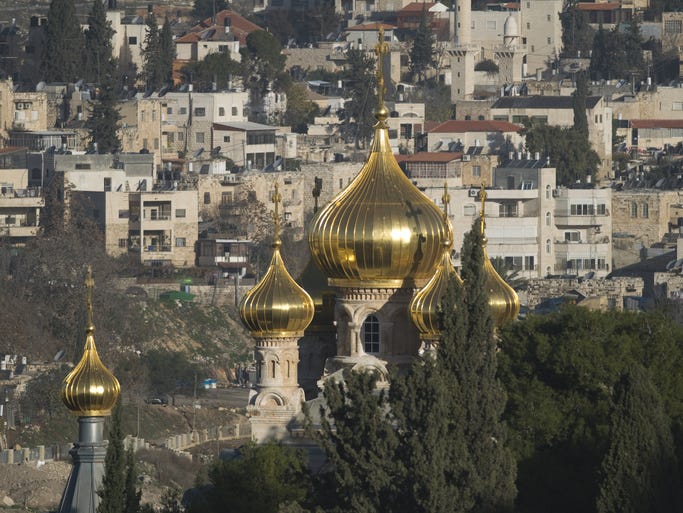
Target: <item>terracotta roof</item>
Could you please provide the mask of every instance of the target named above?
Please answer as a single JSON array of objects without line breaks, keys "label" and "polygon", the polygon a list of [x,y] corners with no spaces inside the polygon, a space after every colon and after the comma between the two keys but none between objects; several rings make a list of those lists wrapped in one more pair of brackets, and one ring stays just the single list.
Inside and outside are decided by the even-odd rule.
[{"label": "terracotta roof", "polygon": [[629,121],[630,128],[683,128],[683,119],[633,119]]},{"label": "terracotta roof", "polygon": [[399,13],[412,12],[422,12],[423,8],[426,12],[437,3],[431,2],[411,2],[404,7],[398,11]]},{"label": "terracotta roof", "polygon": [[508,2],[503,4],[503,7],[507,9],[514,10],[520,10],[521,8],[521,4],[518,2]]},{"label": "terracotta roof", "polygon": [[405,162],[424,162],[445,163],[461,159],[464,154],[461,152],[419,152],[410,156],[405,159]]},{"label": "terracotta roof", "polygon": [[[230,10],[223,10],[216,14],[215,24],[213,18],[207,18],[191,28],[188,33],[176,39],[176,43],[195,43],[203,39],[214,41],[222,41],[226,40],[230,37],[239,41],[240,46],[244,46],[248,34],[257,30],[263,30],[262,28],[246,19],[240,15]],[[230,19],[230,31],[228,36],[225,32],[225,20]]]},{"label": "terracotta roof", "polygon": [[599,3],[585,2],[581,2],[576,4],[577,9],[584,11],[608,11],[615,10],[619,9],[620,5],[619,3]]},{"label": "terracotta roof", "polygon": [[428,131],[431,133],[454,133],[477,132],[518,132],[522,129],[519,125],[505,121],[487,120],[450,120],[440,124]]},{"label": "terracotta roof", "polygon": [[192,30],[200,31],[206,28],[217,25],[221,27],[225,26],[224,20],[229,17],[231,30],[236,29],[246,33],[250,33],[256,30],[263,30],[260,26],[256,25],[237,13],[228,9],[226,9],[216,13],[216,20],[214,24],[212,17],[207,18],[193,28]]},{"label": "terracotta roof", "polygon": [[[347,28],[346,31],[376,31],[380,28],[380,23],[366,23],[368,24],[357,25]],[[393,30],[397,27],[387,24],[381,24],[384,30]]]}]

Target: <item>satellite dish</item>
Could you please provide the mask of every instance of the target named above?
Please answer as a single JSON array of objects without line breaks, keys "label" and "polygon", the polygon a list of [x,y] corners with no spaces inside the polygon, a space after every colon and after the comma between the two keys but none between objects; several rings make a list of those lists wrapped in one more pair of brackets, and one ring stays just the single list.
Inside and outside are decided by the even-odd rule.
[{"label": "satellite dish", "polygon": [[217,146],[211,150],[211,155],[215,156],[219,154],[220,154],[221,148],[221,146]]},{"label": "satellite dish", "polygon": [[169,89],[169,86],[167,85],[163,87],[162,87],[158,93],[158,96],[161,97],[165,96]]},{"label": "satellite dish", "polygon": [[36,85],[36,92],[40,92],[45,90],[46,86],[46,82],[42,81]]},{"label": "satellite dish", "polygon": [[59,361],[63,358],[65,354],[65,350],[61,349],[63,350],[59,350],[55,355],[53,359],[54,362],[58,362]]},{"label": "satellite dish", "polygon": [[197,158],[204,152],[204,148],[202,147],[200,148],[194,152],[193,157],[195,158]]}]

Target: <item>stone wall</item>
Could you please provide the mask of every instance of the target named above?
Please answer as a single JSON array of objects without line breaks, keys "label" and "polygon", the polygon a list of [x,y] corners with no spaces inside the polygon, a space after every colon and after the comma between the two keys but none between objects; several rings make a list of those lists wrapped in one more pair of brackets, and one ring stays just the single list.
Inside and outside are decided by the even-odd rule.
[{"label": "stone wall", "polygon": [[612,304],[615,309],[622,310],[624,305],[624,298],[631,296],[643,296],[644,283],[642,278],[636,277],[621,277],[617,278],[583,279],[533,279],[529,281],[527,293],[528,307],[531,312],[539,304],[546,299],[562,297],[571,292],[577,292],[588,298],[603,297],[607,298],[608,304]]}]

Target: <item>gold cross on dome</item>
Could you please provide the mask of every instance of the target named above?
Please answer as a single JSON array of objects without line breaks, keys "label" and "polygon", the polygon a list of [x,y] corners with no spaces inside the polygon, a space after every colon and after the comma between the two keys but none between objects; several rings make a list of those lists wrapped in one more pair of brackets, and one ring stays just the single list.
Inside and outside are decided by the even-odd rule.
[{"label": "gold cross on dome", "polygon": [[279,205],[282,199],[282,197],[279,191],[279,187],[276,182],[274,186],[274,191],[271,197],[271,200],[274,204],[274,211],[273,215],[274,221],[274,236],[275,240],[279,240],[279,232],[280,228],[279,221]]},{"label": "gold cross on dome", "polygon": [[374,49],[377,59],[377,71],[376,73],[378,85],[378,106],[383,108],[384,102],[385,86],[383,74],[383,62],[384,58],[389,52],[389,45],[384,40],[384,28],[382,22],[379,22],[378,41]]},{"label": "gold cross on dome", "polygon": [[93,323],[93,290],[95,282],[92,276],[92,269],[90,265],[88,265],[86,279],[84,283],[86,287],[87,293],[87,304],[88,326],[90,327]]},{"label": "gold cross on dome", "polygon": [[442,198],[443,209],[445,218],[448,218],[448,212],[450,201],[450,195],[448,191],[448,187],[447,182],[444,182],[444,188]]},{"label": "gold cross on dome", "polygon": [[480,194],[481,208],[480,212],[481,224],[481,231],[483,235],[485,228],[485,203],[487,198],[486,187],[486,182],[484,178],[481,184]]}]

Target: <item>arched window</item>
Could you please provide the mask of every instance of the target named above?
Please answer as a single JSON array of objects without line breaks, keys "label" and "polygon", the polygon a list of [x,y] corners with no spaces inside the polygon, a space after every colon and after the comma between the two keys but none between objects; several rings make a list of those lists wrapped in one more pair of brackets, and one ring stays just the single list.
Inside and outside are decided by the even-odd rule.
[{"label": "arched window", "polygon": [[638,206],[636,202],[631,202],[630,215],[633,218],[637,218],[638,212]]},{"label": "arched window", "polygon": [[551,214],[550,212],[546,212],[545,216],[545,220],[546,226],[550,226],[551,224]]},{"label": "arched window", "polygon": [[374,315],[369,315],[363,323],[361,335],[364,346],[364,351],[367,353],[379,353],[380,349],[380,324],[378,318]]},{"label": "arched window", "polygon": [[551,195],[551,189],[550,185],[547,185],[546,188],[546,199],[550,199]]},{"label": "arched window", "polygon": [[648,218],[649,216],[649,206],[647,202],[643,202],[641,206],[641,217],[644,218]]},{"label": "arched window", "polygon": [[546,253],[549,254],[550,254],[551,250],[551,241],[552,240],[548,239],[546,241]]}]

